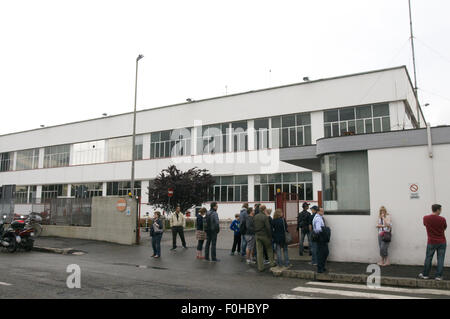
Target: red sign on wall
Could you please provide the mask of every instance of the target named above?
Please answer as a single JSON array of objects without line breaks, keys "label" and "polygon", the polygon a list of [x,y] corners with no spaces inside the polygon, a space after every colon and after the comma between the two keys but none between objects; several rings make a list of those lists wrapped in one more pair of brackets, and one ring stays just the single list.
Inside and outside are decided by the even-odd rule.
[{"label": "red sign on wall", "polygon": [[168,188],[168,197],[172,197],[174,193],[174,192],[173,188]]}]

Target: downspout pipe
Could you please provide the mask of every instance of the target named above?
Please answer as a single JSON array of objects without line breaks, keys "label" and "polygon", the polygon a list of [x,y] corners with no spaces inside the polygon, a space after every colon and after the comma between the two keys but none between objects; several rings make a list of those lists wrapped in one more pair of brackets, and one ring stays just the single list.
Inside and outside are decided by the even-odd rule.
[{"label": "downspout pipe", "polygon": [[431,128],[430,123],[426,123],[427,140],[428,148],[428,156],[430,159],[431,170],[432,186],[432,195],[433,203],[437,202],[436,194],[435,179],[435,175],[433,151],[432,139],[431,132]]}]

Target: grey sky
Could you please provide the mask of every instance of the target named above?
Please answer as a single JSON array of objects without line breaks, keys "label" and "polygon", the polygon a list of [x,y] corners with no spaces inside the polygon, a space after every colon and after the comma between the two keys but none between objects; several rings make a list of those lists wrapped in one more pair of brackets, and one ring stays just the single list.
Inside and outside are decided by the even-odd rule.
[{"label": "grey sky", "polygon": [[[2,112],[0,119],[0,134],[75,121],[97,117],[103,113],[114,114],[131,111],[134,97],[134,65],[136,56],[141,52],[145,57],[140,63],[138,109],[148,108],[181,102],[187,98],[198,99],[225,94],[225,86],[232,93],[297,82],[305,76],[315,79],[407,64],[412,77],[409,37],[408,0],[368,0],[226,1],[169,1],[43,1],[0,1],[0,105]],[[450,71],[450,23],[448,17],[450,6],[449,0],[413,0],[413,18],[416,38],[419,94],[420,103],[431,103],[424,111],[426,119],[434,125],[450,123],[450,82],[447,75]]]}]

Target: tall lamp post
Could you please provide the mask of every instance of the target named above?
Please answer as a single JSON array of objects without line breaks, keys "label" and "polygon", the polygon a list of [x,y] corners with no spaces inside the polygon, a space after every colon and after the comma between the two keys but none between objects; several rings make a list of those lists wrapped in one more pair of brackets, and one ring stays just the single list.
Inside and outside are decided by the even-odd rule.
[{"label": "tall lamp post", "polygon": [[[138,69],[138,63],[141,58],[145,57],[141,54],[140,53],[136,59],[136,64],[135,87],[135,97],[134,102],[133,123],[132,146],[132,154],[131,177],[131,194],[132,198],[135,198],[135,193],[134,195],[135,187],[134,189],[135,179],[135,161],[136,153],[135,139],[136,131],[136,114],[137,92]],[[138,243],[139,239],[139,222],[138,209],[136,212],[136,243]]]}]

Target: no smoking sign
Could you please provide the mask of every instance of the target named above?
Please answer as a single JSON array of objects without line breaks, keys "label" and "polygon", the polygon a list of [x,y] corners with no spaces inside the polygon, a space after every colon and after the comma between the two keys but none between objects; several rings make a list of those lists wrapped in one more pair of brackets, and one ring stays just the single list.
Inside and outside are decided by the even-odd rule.
[{"label": "no smoking sign", "polygon": [[410,195],[410,199],[418,199],[420,198],[419,193],[419,187],[417,183],[410,183],[409,186]]}]

